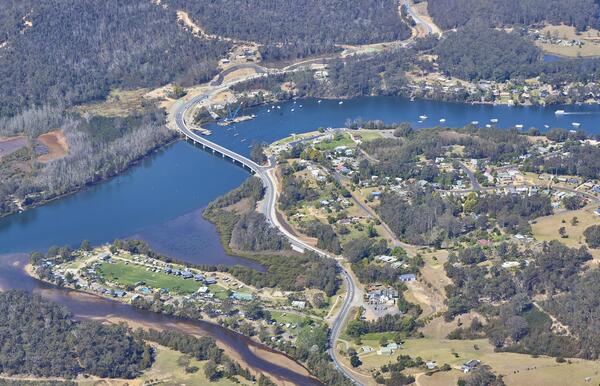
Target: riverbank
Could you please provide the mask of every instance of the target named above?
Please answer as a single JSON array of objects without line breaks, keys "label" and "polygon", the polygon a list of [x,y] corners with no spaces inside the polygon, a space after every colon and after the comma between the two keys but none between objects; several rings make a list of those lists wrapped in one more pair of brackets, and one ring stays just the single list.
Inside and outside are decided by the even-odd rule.
[{"label": "riverbank", "polygon": [[[205,320],[195,321],[189,319],[172,317],[162,317],[156,320],[125,317],[116,313],[109,313],[100,315],[76,315],[77,317],[111,323],[125,322],[132,328],[154,329],[159,331],[168,330],[174,330],[197,336],[214,336],[218,345],[224,352],[241,365],[250,369],[251,373],[257,377],[262,373],[274,380],[278,385],[285,386],[299,384],[298,382],[291,381],[288,376],[283,375],[277,370],[270,371],[263,365],[272,364],[278,368],[282,368],[306,379],[304,384],[319,384],[304,366],[285,355],[230,330],[225,334],[214,332],[226,330],[217,324]],[[118,302],[114,299],[108,299],[92,292],[76,290],[69,290],[69,298],[78,299],[91,305],[104,302]],[[32,265],[28,263],[23,267],[23,271],[30,277],[40,281]],[[239,350],[239,343],[243,344],[243,348],[261,361],[260,367],[256,368],[256,359],[250,360]],[[44,291],[41,296],[50,296],[50,299],[54,300],[48,291]],[[128,307],[133,307],[123,302],[118,303]],[[41,282],[49,283],[46,279]]]},{"label": "riverbank", "polygon": [[0,212],[0,219],[14,214],[21,213],[37,208],[73,195],[79,192],[101,184],[116,177],[125,173],[135,167],[148,158],[180,140],[181,140],[181,137],[174,134],[172,139],[162,143],[157,144],[147,152],[126,165],[121,170],[115,171],[111,174],[106,176],[100,177],[81,186],[77,186],[65,193],[39,201],[34,201],[29,205],[24,205],[22,200],[17,202],[17,209],[7,212]]}]

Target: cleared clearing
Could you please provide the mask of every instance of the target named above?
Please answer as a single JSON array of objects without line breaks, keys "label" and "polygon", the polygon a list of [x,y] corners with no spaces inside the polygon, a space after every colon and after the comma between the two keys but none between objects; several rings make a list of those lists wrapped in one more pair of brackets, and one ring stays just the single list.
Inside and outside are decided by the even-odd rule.
[{"label": "cleared clearing", "polygon": [[[142,110],[144,101],[155,99],[150,96],[148,89],[143,88],[134,90],[111,90],[110,94],[104,101],[80,105],[73,109],[80,114],[86,114],[109,117],[125,117]],[[156,92],[151,95],[158,98],[164,96],[163,93]]]},{"label": "cleared clearing", "polygon": [[8,155],[26,146],[28,142],[26,137],[22,136],[18,136],[16,137],[0,137],[0,159],[4,156]]},{"label": "cleared clearing", "polygon": [[68,154],[69,150],[69,146],[66,138],[62,130],[55,130],[42,135],[36,138],[47,147],[49,151],[49,153],[42,155],[37,158],[38,161],[44,163],[49,162],[53,160],[61,158]]},{"label": "cleared clearing", "polygon": [[565,40],[578,40],[584,42],[583,47],[572,47],[546,43],[536,42],[537,46],[547,53],[567,57],[593,57],[600,56],[600,31],[593,29],[578,34],[574,27],[563,25],[549,25],[540,30],[540,34],[544,35],[547,33],[554,37]]},{"label": "cleared clearing", "polygon": [[[533,234],[537,241],[548,241],[557,239],[569,247],[577,247],[586,246],[585,237],[582,235],[586,228],[592,225],[600,224],[600,217],[594,213],[597,207],[596,205],[589,205],[582,209],[573,211],[563,211],[552,215],[539,218],[532,225]],[[589,249],[595,260],[600,260],[600,250]],[[560,227],[565,227],[568,238],[561,238],[559,232]],[[572,225],[571,221],[575,216],[578,221],[577,225]]]}]

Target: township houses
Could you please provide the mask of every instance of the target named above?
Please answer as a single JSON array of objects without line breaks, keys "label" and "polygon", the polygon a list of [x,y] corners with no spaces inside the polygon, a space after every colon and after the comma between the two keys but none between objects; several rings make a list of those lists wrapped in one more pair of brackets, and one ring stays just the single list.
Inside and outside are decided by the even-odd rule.
[{"label": "township houses", "polygon": [[377,351],[377,355],[383,355],[387,356],[392,355],[395,351],[399,349],[399,345],[394,342],[390,342],[392,343],[389,343],[385,346],[379,347],[381,348]]},{"label": "township houses", "polygon": [[382,288],[374,290],[368,292],[366,296],[369,304],[375,305],[378,304],[394,304],[399,295],[397,290],[387,287],[389,288]]}]

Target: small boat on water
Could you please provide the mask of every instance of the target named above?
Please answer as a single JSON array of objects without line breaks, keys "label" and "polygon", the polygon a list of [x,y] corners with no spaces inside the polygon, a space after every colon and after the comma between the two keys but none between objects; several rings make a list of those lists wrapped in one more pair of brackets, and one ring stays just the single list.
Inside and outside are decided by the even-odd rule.
[{"label": "small boat on water", "polygon": [[493,126],[490,124],[486,124],[486,128],[490,128]]},{"label": "small boat on water", "polygon": [[296,110],[293,108],[289,111],[294,112]]},{"label": "small boat on water", "polygon": [[572,122],[572,126],[577,128],[581,126],[581,123],[577,122]]},{"label": "small boat on water", "polygon": [[234,137],[239,135],[239,133],[235,133],[234,136]]},{"label": "small boat on water", "polygon": [[522,129],[524,127],[523,124],[518,124],[514,126],[518,129]]},{"label": "small boat on water", "polygon": [[423,121],[421,120],[419,120],[418,123],[423,123]]},{"label": "small boat on water", "polygon": [[271,109],[275,109],[275,108],[274,104],[271,108]]},{"label": "small boat on water", "polygon": [[272,111],[269,109],[268,108],[267,113],[270,113]]},{"label": "small boat on water", "polygon": [[277,109],[281,109],[281,106],[277,106]]},{"label": "small boat on water", "polygon": [[304,105],[299,105],[299,108],[302,108],[303,106]]},{"label": "small boat on water", "polygon": [[498,121],[498,119],[497,118],[494,118],[490,119],[490,122],[495,123],[499,122]]},{"label": "small boat on water", "polygon": [[322,100],[318,100],[317,103],[320,103],[318,104],[322,103]]},{"label": "small boat on water", "polygon": [[555,113],[555,115],[564,115],[566,114],[565,110],[556,110]]},{"label": "small boat on water", "polygon": [[244,139],[241,139],[241,142],[245,142],[246,141],[245,137]]},{"label": "small boat on water", "polygon": [[345,102],[341,101],[338,101],[340,102],[337,104],[341,105]]},{"label": "small boat on water", "polygon": [[546,124],[547,125],[544,125],[545,128],[549,128],[550,126]]},{"label": "small boat on water", "polygon": [[443,118],[439,120],[440,123],[444,123],[447,121],[445,120],[447,119]]},{"label": "small boat on water", "polygon": [[478,125],[479,123],[479,121],[472,121],[471,123],[474,125]]},{"label": "small boat on water", "polygon": [[425,115],[421,115],[418,117],[422,120],[425,120],[429,117]]}]

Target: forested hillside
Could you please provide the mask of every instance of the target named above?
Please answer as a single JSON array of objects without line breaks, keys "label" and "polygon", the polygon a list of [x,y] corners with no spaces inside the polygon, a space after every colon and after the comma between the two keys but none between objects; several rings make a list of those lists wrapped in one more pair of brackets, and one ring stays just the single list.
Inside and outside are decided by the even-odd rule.
[{"label": "forested hillside", "polygon": [[134,337],[125,326],[108,326],[95,322],[85,322],[77,323],[72,320],[73,316],[64,308],[41,298],[21,291],[0,292],[0,340],[2,347],[0,354],[0,373],[12,375],[29,375],[45,377],[60,377],[71,378],[81,374],[87,374],[111,378],[134,378],[140,371],[152,365],[152,350],[139,339]]},{"label": "forested hillside", "polygon": [[597,26],[599,22],[598,18],[599,12],[598,2],[591,0],[500,0],[428,0],[428,11],[438,26],[444,29],[453,28],[467,24],[470,20],[479,19],[486,22],[490,26],[501,26],[518,24],[529,25],[536,23],[547,22],[554,24],[566,24],[575,26],[578,30],[583,30],[590,26]]},{"label": "forested hillside", "polygon": [[531,65],[539,61],[541,56],[540,50],[527,40],[515,33],[507,33],[503,31],[492,29],[479,24],[467,26],[456,32],[451,32],[441,41],[436,49],[438,56],[440,68],[444,69],[448,74],[467,80],[492,79],[498,81],[504,81],[516,75],[520,75],[532,71]]},{"label": "forested hillside", "polygon": [[[115,175],[120,172],[158,146],[172,140],[176,134],[165,127],[164,111],[153,108],[149,108],[131,116],[123,118],[93,117],[87,119],[65,114],[61,108],[40,108],[30,110],[9,119],[0,119],[0,136],[5,135],[26,134],[30,139],[30,145],[0,159],[0,216],[18,210],[17,201],[24,207],[32,206],[74,191],[86,185]],[[41,148],[35,137],[52,129],[60,129],[68,142],[69,150],[65,156],[48,163],[36,162]]]},{"label": "forested hillside", "polygon": [[53,104],[70,105],[106,96],[109,90],[116,87],[127,88],[163,85],[174,80],[184,83],[197,83],[206,80],[214,74],[216,69],[216,59],[227,51],[229,43],[218,41],[202,41],[183,29],[177,24],[175,10],[159,6],[150,1],[91,0],[8,0],[3,2],[0,21],[0,116],[12,115],[33,105]]},{"label": "forested hillside", "polygon": [[268,59],[296,58],[334,50],[334,44],[362,44],[405,39],[411,36],[410,28],[399,18],[397,1],[393,0],[237,0],[212,1],[200,0],[191,1],[174,0],[174,4],[187,10],[196,21],[209,33],[258,42],[266,45],[262,49],[264,56]]}]

